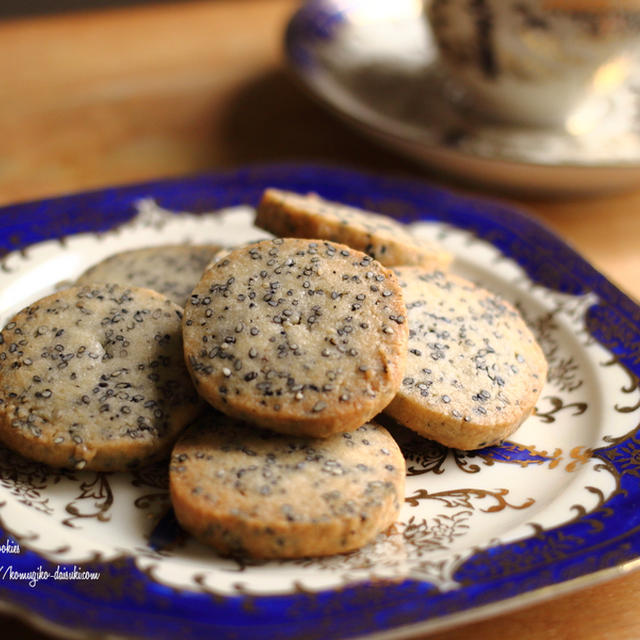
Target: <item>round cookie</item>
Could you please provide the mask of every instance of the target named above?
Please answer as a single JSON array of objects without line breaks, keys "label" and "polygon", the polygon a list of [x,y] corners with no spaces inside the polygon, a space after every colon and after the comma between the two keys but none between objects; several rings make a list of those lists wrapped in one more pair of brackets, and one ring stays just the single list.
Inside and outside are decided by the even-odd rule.
[{"label": "round cookie", "polygon": [[215,253],[222,248],[217,245],[167,245],[125,251],[114,254],[89,268],[76,281],[77,285],[100,283],[118,283],[122,285],[142,287],[158,291],[182,307]]},{"label": "round cookie", "polygon": [[517,310],[501,298],[453,274],[446,275],[441,272],[427,272],[417,267],[401,267],[394,270],[400,281],[407,307],[409,330],[409,350],[405,374],[398,394],[385,410],[386,414],[422,435],[447,446],[463,450],[471,450],[500,442],[510,435],[532,412],[546,379],[547,365],[543,352]]},{"label": "round cookie", "polygon": [[386,266],[405,265],[418,265],[427,268],[447,268],[453,256],[433,242],[415,237],[405,225],[387,216],[325,200],[313,193],[305,195],[271,188],[264,192],[256,214],[255,225],[280,236],[330,240],[344,244],[364,252]]},{"label": "round cookie", "polygon": [[325,439],[298,438],[256,428],[212,411],[186,430],[174,447],[170,467],[170,491],[175,514],[181,525],[198,539],[224,555],[246,555],[259,558],[289,558],[326,555],[346,552],[363,546],[395,521],[404,499],[405,463],[399,448],[386,429],[373,423],[367,423],[351,433],[339,433]]},{"label": "round cookie", "polygon": [[396,394],[405,368],[408,329],[405,320],[406,311],[395,275],[367,255],[336,243],[296,239],[273,239],[238,248],[208,268],[186,304],[183,331],[186,361],[200,395],[223,413],[284,433],[320,437],[357,428],[379,413]]},{"label": "round cookie", "polygon": [[156,291],[110,284],[68,288],[35,302],[18,313],[0,333],[0,440],[25,456],[55,466],[79,469],[118,470],[167,455],[181,430],[196,417],[202,407],[184,364],[181,334],[182,309]]}]

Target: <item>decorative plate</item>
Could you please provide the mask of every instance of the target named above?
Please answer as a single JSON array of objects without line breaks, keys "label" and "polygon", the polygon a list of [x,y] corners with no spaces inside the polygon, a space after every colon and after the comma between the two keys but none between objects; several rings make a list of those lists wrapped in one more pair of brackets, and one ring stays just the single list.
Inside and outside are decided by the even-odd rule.
[{"label": "decorative plate", "polygon": [[458,98],[460,93],[440,67],[433,37],[424,14],[424,0],[309,0],[291,19],[286,33],[285,49],[290,68],[303,85],[324,104],[355,126],[382,142],[434,168],[481,184],[521,192],[564,194],[604,192],[636,185],[640,182],[640,61],[636,61],[629,81],[608,100],[603,117],[590,124],[574,123],[571,129],[537,129],[489,122]]},{"label": "decorative plate", "polygon": [[406,500],[398,523],[366,548],[345,555],[280,562],[246,562],[220,558],[182,533],[171,515],[167,492],[167,468],[164,463],[126,474],[53,470],[0,448],[0,598],[4,608],[65,637],[107,633],[113,636],[196,639],[204,637],[303,639],[407,636],[526,604],[618,573],[636,563],[640,552],[640,436],[640,308],[553,234],[523,214],[496,203],[464,198],[422,183],[314,166],[274,166],[143,184],[6,207],[0,211],[0,325],[25,304],[55,289],[107,254],[130,247],[186,241],[238,243],[265,235],[252,226],[253,208],[267,185],[320,195],[393,215],[412,225],[413,233],[436,239],[455,254],[454,270],[505,296],[519,307],[537,336],[549,362],[549,377],[534,414],[504,445],[471,452],[449,450],[404,431],[396,431],[407,459]]}]

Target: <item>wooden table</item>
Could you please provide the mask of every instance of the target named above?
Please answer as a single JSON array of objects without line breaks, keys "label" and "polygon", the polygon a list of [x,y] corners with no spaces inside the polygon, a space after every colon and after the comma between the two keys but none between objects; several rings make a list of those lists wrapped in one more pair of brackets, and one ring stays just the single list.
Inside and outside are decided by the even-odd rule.
[{"label": "wooden table", "polygon": [[[381,149],[349,129],[301,92],[283,70],[281,44],[284,25],[297,4],[296,0],[220,0],[208,2],[165,4],[0,22],[0,204],[97,187],[251,163],[289,160],[320,161],[429,179],[435,177],[413,163]],[[640,618],[636,594],[640,594],[640,573],[634,573],[550,602],[430,636],[434,640],[493,639],[496,633],[525,640],[640,638]],[[513,200],[549,225],[627,292],[640,299],[640,184],[634,192],[604,197],[556,201]],[[45,638],[16,621],[1,619],[6,637]]]}]

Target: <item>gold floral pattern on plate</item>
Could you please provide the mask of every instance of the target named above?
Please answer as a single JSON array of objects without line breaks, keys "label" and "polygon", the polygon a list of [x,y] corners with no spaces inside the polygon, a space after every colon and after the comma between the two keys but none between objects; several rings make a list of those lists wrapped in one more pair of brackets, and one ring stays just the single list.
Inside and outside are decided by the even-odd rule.
[{"label": "gold floral pattern on plate", "polygon": [[[570,295],[549,289],[531,281],[522,267],[499,252],[492,244],[447,224],[420,222],[413,227],[414,233],[437,240],[457,256],[453,269],[493,289],[517,305],[539,339],[550,364],[549,379],[534,414],[504,445],[471,452],[450,450],[390,424],[408,460],[406,500],[398,522],[367,547],[346,555],[281,562],[255,562],[217,556],[180,532],[170,510],[166,467],[160,463],[128,473],[95,473],[52,470],[0,448],[0,519],[3,527],[26,546],[57,562],[118,561],[128,557],[148,576],[175,589],[186,589],[221,596],[227,594],[306,593],[366,581],[426,580],[442,592],[456,588],[460,567],[469,559],[511,542],[517,546],[561,525],[594,514],[603,515],[608,500],[620,490],[619,472],[639,476],[640,439],[633,437],[616,454],[615,465],[594,455],[596,449],[621,440],[636,429],[640,414],[640,386],[637,379],[586,330],[586,313],[597,301],[592,294]],[[265,236],[252,226],[252,209],[242,206],[215,216],[170,215],[149,200],[139,203],[139,216],[114,231],[100,234],[82,234],[30,247],[28,251],[6,256],[2,262],[0,323],[27,303],[75,276],[103,256],[125,248],[183,240],[232,244]],[[576,541],[557,537],[550,557],[561,554]],[[501,572],[527,561],[515,556],[504,557]],[[47,274],[47,282],[33,278],[33,274]]]}]

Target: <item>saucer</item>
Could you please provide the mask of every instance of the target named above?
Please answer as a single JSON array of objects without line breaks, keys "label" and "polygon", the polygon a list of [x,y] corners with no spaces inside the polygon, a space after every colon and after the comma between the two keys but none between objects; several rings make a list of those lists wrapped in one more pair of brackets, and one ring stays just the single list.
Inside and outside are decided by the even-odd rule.
[{"label": "saucer", "polygon": [[286,31],[285,48],[289,64],[295,75],[312,94],[354,126],[388,146],[398,150],[432,168],[485,187],[523,194],[546,195],[573,195],[603,193],[640,185],[640,64],[636,65],[632,79],[603,105],[603,113],[597,124],[573,123],[573,129],[537,129],[489,121],[474,111],[464,100],[439,64],[436,46],[426,20],[422,0],[311,0],[293,16]]}]

